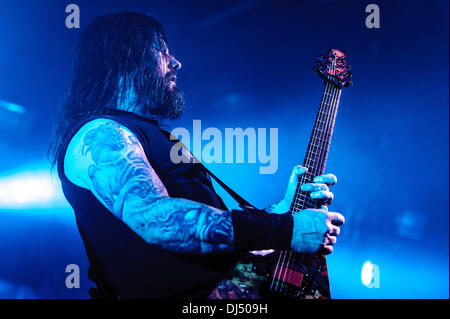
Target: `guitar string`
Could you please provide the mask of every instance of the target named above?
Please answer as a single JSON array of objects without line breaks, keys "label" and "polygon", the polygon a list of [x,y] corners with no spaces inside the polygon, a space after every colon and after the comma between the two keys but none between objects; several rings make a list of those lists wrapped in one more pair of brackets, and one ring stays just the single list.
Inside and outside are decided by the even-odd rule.
[{"label": "guitar string", "polygon": [[[326,106],[332,108],[335,100],[334,95],[335,92],[333,90],[334,86],[331,86],[331,94],[328,87],[325,93],[327,95],[325,103],[321,102],[321,107],[319,108],[319,112],[318,116],[319,120],[323,120],[323,116],[326,115],[327,117],[324,127],[324,131],[318,130],[317,134],[326,133],[329,127],[330,112],[324,112]],[[309,151],[305,160],[305,162],[311,161],[311,163],[318,163],[312,159],[312,153],[314,153],[314,146],[318,149],[321,147],[319,146],[324,144],[320,143],[320,145],[315,145],[313,142],[311,148]],[[303,203],[306,196],[300,192],[299,192],[296,197],[296,204],[298,204],[298,196],[300,199]],[[316,165],[311,165],[311,168],[317,171]],[[327,81],[327,85],[329,85],[331,81]],[[324,140],[317,139],[321,142]],[[330,70],[333,72],[335,70]],[[313,136],[316,138],[318,136]],[[313,173],[309,175],[314,175]],[[331,100],[329,97],[331,96]],[[327,79],[330,80],[330,78]],[[319,150],[322,151],[324,150]],[[311,173],[313,172],[308,172]],[[299,207],[302,208],[304,207]]]},{"label": "guitar string", "polygon": [[[327,146],[327,150],[329,147],[331,140],[332,133],[334,129],[334,125],[339,104],[342,89],[337,87],[334,89],[335,91],[333,104],[334,106],[331,113],[330,118],[331,125],[329,142]],[[323,254],[317,256],[319,260],[319,264],[317,268],[311,278],[308,282],[304,287],[302,293],[302,295],[310,288],[315,278],[315,276],[320,269],[325,263],[323,262],[326,262],[325,257]]]},{"label": "guitar string", "polygon": [[[278,285],[280,281],[281,282],[280,291],[284,290],[283,289],[285,280],[288,269],[287,267],[283,267],[283,265],[289,266],[292,254],[292,250],[289,250],[289,255],[287,265],[284,261],[286,257],[287,251],[282,251],[279,258],[274,276],[274,280],[277,279],[277,284],[274,291],[278,291]],[[321,111],[323,111],[324,100],[328,100],[329,88],[331,87],[327,81],[324,94],[322,97],[322,99],[319,110],[318,119],[320,120],[323,115]],[[301,187],[301,184],[303,184],[305,175],[303,175],[297,185],[296,198],[294,198],[292,207],[297,209],[298,199],[298,187]],[[314,127],[312,139],[313,142],[319,133],[316,129],[320,122],[316,122]],[[281,280],[281,275],[283,270],[282,268],[284,268],[284,274],[282,282]],[[308,164],[308,158],[305,162]],[[281,260],[281,268],[279,265]],[[278,271],[279,266],[281,271]],[[273,281],[272,284],[273,286]]]},{"label": "guitar string", "polygon": [[[323,119],[324,112],[324,107],[329,98],[330,86],[328,82],[327,82],[324,94],[319,108],[319,112],[314,126],[313,133],[311,140],[311,144],[305,160],[305,164],[308,168],[313,170],[315,169],[314,165],[315,161],[312,160],[308,155],[312,155],[311,152],[314,153],[315,141],[318,140],[320,133],[320,123]],[[282,283],[280,290],[282,291],[284,285],[286,274],[291,265],[292,250],[290,250],[289,258],[286,264],[284,264],[285,273],[283,278]],[[305,181],[306,177],[305,174],[301,181],[299,181],[300,187]],[[294,265],[297,258],[296,253],[294,255]],[[299,208],[305,208],[303,203],[302,202],[303,206]],[[312,173],[314,172],[309,172]],[[298,208],[300,207],[295,207]]]},{"label": "guitar string", "polygon": [[[305,164],[308,166],[309,170],[307,173],[306,177],[310,176],[314,177],[315,173],[317,173],[320,169],[320,167],[316,167],[322,163],[316,161],[319,159],[315,156],[320,154],[319,158],[323,155],[315,152],[324,152],[322,147],[323,143],[323,139],[320,138],[321,133],[325,133],[328,129],[329,125],[329,112],[324,112],[325,106],[332,106],[333,96],[334,95],[333,88],[331,88],[331,95],[329,89],[327,92],[327,97],[321,107],[320,112],[318,119],[319,123],[321,122],[324,124],[323,127],[324,131],[320,130],[320,124],[316,127],[316,131],[310,147],[309,151],[305,160]],[[296,199],[296,205],[302,204],[309,199],[304,193],[299,192]],[[323,116],[327,116],[326,120]],[[305,208],[301,206],[297,208]]]},{"label": "guitar string", "polygon": [[[279,256],[273,276],[273,278],[272,282],[270,286],[270,289],[272,289],[276,279],[277,281],[277,283],[274,290],[277,291],[278,289],[278,285],[281,278],[281,277],[278,270],[280,267],[280,272],[281,274],[280,261],[283,265],[282,258],[284,262],[284,260],[286,256],[286,250],[282,250]],[[298,193],[298,188],[301,187],[301,182],[299,181],[297,185],[296,193],[295,195],[296,197],[299,192]],[[322,103],[325,96],[325,93],[322,97],[321,106],[322,108]],[[328,87],[328,83],[327,83],[325,92],[326,91]],[[297,200],[294,198],[293,202],[295,202]],[[295,207],[295,203],[293,206],[292,204],[290,205]],[[292,211],[292,206],[291,209]]]},{"label": "guitar string", "polygon": [[[330,103],[321,104],[317,118],[315,129],[316,129],[311,140],[312,144],[306,157],[305,162],[308,167],[312,168],[310,175],[313,177],[320,174],[323,169],[324,163],[317,162],[316,160],[327,157],[327,152],[329,148],[330,142],[329,138],[321,136],[325,138],[321,139],[320,138],[321,133],[329,133],[331,138],[331,134],[334,127],[334,120],[337,108],[334,107],[337,99],[338,102],[338,98],[335,93],[338,93],[338,89],[332,86],[332,94],[329,93],[329,82],[327,81],[326,89],[323,96],[327,96],[325,101]],[[286,276],[289,267],[290,269],[292,251],[291,249],[289,256],[288,261],[285,265],[285,272],[281,287],[282,291]],[[299,204],[297,197],[294,206],[297,210],[300,204],[300,209],[305,207],[305,203],[306,199],[310,199],[301,195]],[[298,254],[294,253],[293,264],[296,264]],[[328,107],[329,112],[324,112],[324,106]],[[322,117],[326,114],[326,122]],[[300,184],[304,183],[304,179],[298,183]],[[334,66],[333,73],[335,72],[335,64]],[[292,272],[289,277],[292,278]],[[323,127],[323,131],[319,130]],[[317,149],[317,153],[315,152],[315,148]],[[330,95],[332,99],[329,99]],[[329,130],[331,125],[331,131]],[[317,144],[313,143],[317,141]],[[325,160],[322,162],[326,162],[326,158]],[[314,206],[313,204],[308,206]]]},{"label": "guitar string", "polygon": [[[331,92],[329,88],[325,93],[327,96],[319,111],[318,118],[317,131],[312,140],[311,148],[305,161],[306,166],[310,168],[310,174],[311,178],[318,175],[322,169],[323,163],[321,163],[319,159],[323,159],[326,152],[326,137],[322,134],[328,132],[331,114],[335,94],[333,85],[331,87]],[[305,194],[300,195],[300,202],[297,202],[298,208],[303,209],[314,207],[314,201]],[[292,264],[297,264],[299,254],[294,254]],[[307,182],[312,182],[309,178],[305,178]],[[290,259],[287,267],[290,267]],[[324,110],[328,108],[328,112]]]},{"label": "guitar string", "polygon": [[[337,92],[337,88],[333,87],[330,101],[329,105],[329,111],[321,116],[326,115],[325,125],[323,125],[325,133],[330,133],[330,135],[322,140],[318,141],[317,148],[317,154],[319,158],[322,158],[322,163],[317,164],[322,166],[316,168],[316,172],[313,173],[313,177],[322,174],[323,174],[324,168],[326,162],[326,158],[329,148],[332,129],[335,112],[336,108],[335,107],[337,98],[336,94]],[[303,290],[300,292],[302,297],[307,291],[309,289],[315,278],[315,276],[321,267],[320,260],[324,256],[319,254],[317,257],[319,262],[314,273],[309,280],[304,286],[303,284]],[[310,199],[310,206],[314,207],[314,203],[311,203]],[[293,262],[295,263],[297,262],[296,257]]]},{"label": "guitar string", "polygon": [[[320,174],[323,168],[317,166],[313,164],[324,164],[313,159],[318,159],[313,155],[318,155],[319,158],[325,157],[329,146],[329,142],[326,138],[322,139],[316,139],[317,143],[316,145],[313,142],[312,151],[307,157],[306,161],[311,162],[310,165],[312,169],[311,175],[315,175]],[[335,102],[337,98],[336,94],[337,92],[336,88],[332,88],[331,98],[325,102],[332,102],[325,105],[330,107],[330,112],[322,112],[321,116],[318,120],[322,120],[324,131],[321,131],[321,133],[329,133],[330,128],[333,124],[332,122],[335,109]],[[306,200],[310,199],[305,194],[299,194],[300,199],[296,202],[297,205],[301,204]],[[323,116],[326,115],[327,117],[324,122]],[[316,148],[317,153],[313,152],[316,150],[313,148]]]},{"label": "guitar string", "polygon": [[[317,162],[312,159],[311,153],[314,153],[314,147],[318,146],[313,143],[309,146],[311,147],[308,149],[307,157],[305,159],[305,164],[311,165],[310,166],[310,171],[308,172],[304,175],[302,177],[306,176],[311,175],[311,170],[312,170],[316,169],[312,163]],[[325,96],[325,100],[321,102],[321,106],[319,110],[319,118],[318,116],[319,121],[323,119],[323,115],[325,115],[324,108],[325,104],[330,101],[329,100],[329,96],[331,96],[330,91],[329,83],[327,81],[327,89],[324,95]],[[295,208],[300,209],[304,207],[299,206],[299,204],[303,204],[304,200],[304,194],[301,193],[303,192],[297,192],[297,193],[294,199]],[[313,142],[317,139],[319,133],[319,129],[315,124],[314,140],[311,141]]]},{"label": "guitar string", "polygon": [[[319,136],[321,133],[329,133],[330,137],[334,127],[335,115],[338,108],[333,106],[338,105],[340,96],[341,90],[337,88],[333,88],[332,94],[329,94],[328,85],[328,80],[327,85],[324,95],[327,95],[327,103],[328,101],[328,96],[331,96],[331,102],[329,105],[331,112],[323,113],[323,104],[319,109],[318,124],[318,131],[313,132]],[[312,143],[310,151],[311,151],[305,162],[316,171],[311,174],[313,176],[320,174],[320,167],[315,167],[314,163],[321,165],[320,162],[314,161],[313,158],[318,159],[313,155],[319,155],[318,158],[327,157],[327,151],[330,145],[330,139],[321,139],[314,135],[312,141],[318,141],[317,145]],[[274,278],[271,285],[272,289],[275,278],[281,279],[278,272],[279,262],[282,256],[280,255],[274,274]],[[283,278],[281,289],[282,290],[286,278],[287,270],[285,266],[285,272]],[[298,194],[295,199],[295,203],[291,206],[298,209]],[[287,266],[290,265],[292,250],[290,250]],[[283,265],[287,252],[282,251],[283,259],[282,263]],[[327,115],[327,119],[324,123],[322,120],[324,115]],[[305,197],[301,196],[300,200],[304,202]],[[296,253],[294,253],[294,260],[296,260]],[[313,152],[315,147],[318,153]],[[320,130],[321,126],[323,127],[324,131]],[[329,131],[330,125],[331,123],[331,131]],[[303,183],[299,182],[300,186]],[[292,277],[292,272],[289,276]],[[311,161],[311,163],[307,162]]]},{"label": "guitar string", "polygon": [[[313,158],[313,152],[315,155],[315,148],[320,149],[322,144],[317,144],[313,142],[319,142],[323,141],[319,137],[320,133],[325,132],[320,130],[320,122],[325,123],[323,127],[326,132],[328,121],[324,122],[324,115],[328,115],[328,112],[324,112],[325,106],[329,105],[330,100],[330,96],[333,96],[333,92],[330,86],[329,82],[327,82],[327,87],[325,93],[324,92],[325,98],[322,102],[319,110],[317,127],[315,127],[315,132],[313,136],[312,143],[305,159],[305,164],[309,167],[310,171],[306,174],[313,175],[317,169],[315,164],[319,164]],[[305,201],[310,199],[301,192],[298,192],[295,201],[294,205],[297,210],[300,210],[304,208]],[[307,175],[303,179],[304,183],[307,176]]]},{"label": "guitar string", "polygon": [[[282,251],[279,258],[274,276],[274,280],[277,279],[277,284],[274,291],[278,291],[278,285],[281,279],[281,273],[284,263],[285,258],[288,251]],[[322,96],[322,100],[320,105],[318,117],[321,118],[323,112],[324,100],[328,100],[329,88],[329,84],[327,81],[324,95]],[[305,182],[305,175],[302,176],[297,185],[296,195],[294,199],[292,207],[298,210],[298,195],[300,193],[298,188]],[[313,140],[319,132],[315,129],[318,124],[319,123],[315,122],[312,139]],[[284,285],[284,279],[279,289],[282,290]],[[286,275],[287,271],[287,267],[283,267],[285,268],[285,275]],[[304,163],[308,163],[308,156],[307,158]],[[281,271],[279,273],[278,271],[279,266]],[[292,253],[292,250],[290,250],[290,257]],[[281,260],[281,266],[280,268],[279,264]]]},{"label": "guitar string", "polygon": [[[331,143],[331,139],[334,129],[337,112],[339,106],[340,98],[342,91],[342,87],[335,87],[333,94],[333,100],[331,104],[332,106],[329,118],[327,121],[328,130],[329,134],[329,140],[325,139],[322,143],[326,146],[322,150],[322,155],[328,156],[328,151]],[[310,289],[309,288],[315,278],[315,274],[320,270],[321,264],[320,262],[313,276],[308,283],[304,286],[302,294],[306,293],[306,288]],[[321,259],[325,259],[323,255],[319,255],[318,258]],[[326,163],[326,158],[322,166],[324,167]]]}]

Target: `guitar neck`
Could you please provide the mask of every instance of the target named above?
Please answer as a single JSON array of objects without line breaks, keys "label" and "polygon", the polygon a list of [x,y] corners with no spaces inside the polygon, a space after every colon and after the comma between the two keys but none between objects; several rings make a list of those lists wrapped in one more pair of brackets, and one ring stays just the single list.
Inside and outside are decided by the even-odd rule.
[{"label": "guitar neck", "polygon": [[291,212],[296,212],[306,208],[315,208],[316,204],[308,195],[308,193],[301,191],[301,184],[312,182],[314,177],[324,174],[329,150],[331,142],[339,102],[342,89],[325,80],[325,87],[319,107],[303,164],[308,170],[300,179],[298,183],[294,199],[291,205]]},{"label": "guitar neck", "polygon": [[[309,170],[300,177],[290,209],[290,213],[296,213],[306,208],[314,208],[319,203],[311,198],[308,192],[301,192],[301,184],[312,182],[313,178],[324,173],[332,136],[342,88],[351,85],[351,75],[350,68],[347,64],[347,57],[346,52],[338,49],[329,49],[327,55],[321,55],[313,68],[326,83],[303,164]],[[310,254],[298,253],[292,250],[280,251],[276,264],[272,265],[270,284],[267,289],[276,296],[288,296],[296,298],[330,298],[328,275],[325,256],[318,254]]]}]

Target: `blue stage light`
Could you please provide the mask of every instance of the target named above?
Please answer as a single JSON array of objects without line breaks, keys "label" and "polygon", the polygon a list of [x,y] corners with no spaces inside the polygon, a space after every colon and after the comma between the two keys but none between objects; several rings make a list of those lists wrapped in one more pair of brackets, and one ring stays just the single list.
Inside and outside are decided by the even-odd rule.
[{"label": "blue stage light", "polygon": [[22,114],[26,112],[26,110],[24,107],[17,104],[2,100],[0,100],[0,108],[3,108],[12,112],[18,113]]},{"label": "blue stage light", "polygon": [[34,171],[26,171],[6,176],[0,177],[0,208],[5,209],[18,209],[44,207],[53,207],[58,204],[64,202],[58,183],[58,179],[50,175],[48,171],[42,170],[38,170]]}]

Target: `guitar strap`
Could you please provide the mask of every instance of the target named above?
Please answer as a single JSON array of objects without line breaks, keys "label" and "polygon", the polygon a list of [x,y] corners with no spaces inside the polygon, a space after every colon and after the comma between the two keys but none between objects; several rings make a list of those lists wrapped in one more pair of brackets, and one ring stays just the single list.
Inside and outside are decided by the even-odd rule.
[{"label": "guitar strap", "polygon": [[196,164],[201,166],[202,169],[208,174],[227,192],[239,205],[243,210],[259,210],[251,204],[233,190],[222,181],[199,161],[180,140],[169,132],[165,130],[161,129],[161,131],[173,141],[176,141],[176,143],[181,145],[185,149],[186,149]]},{"label": "guitar strap", "polygon": [[207,168],[202,164],[198,162],[207,173],[225,190],[239,205],[243,210],[249,210],[247,209],[253,210],[258,209],[255,207],[238,194],[232,189],[223,182]]}]

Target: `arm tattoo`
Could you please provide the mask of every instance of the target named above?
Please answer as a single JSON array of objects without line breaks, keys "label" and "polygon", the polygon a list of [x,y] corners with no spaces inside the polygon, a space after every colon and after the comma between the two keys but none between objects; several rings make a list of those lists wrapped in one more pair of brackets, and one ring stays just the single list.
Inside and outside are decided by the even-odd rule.
[{"label": "arm tattoo", "polygon": [[231,251],[233,247],[233,232],[231,212],[223,211],[194,201],[178,198],[170,198],[163,184],[149,163],[139,142],[133,134],[115,122],[107,120],[100,125],[87,131],[83,140],[82,153],[84,157],[90,155],[91,159],[87,174],[96,193],[109,210],[126,223],[139,235],[149,243],[158,245],[165,249],[181,252],[198,253],[221,251]]}]

